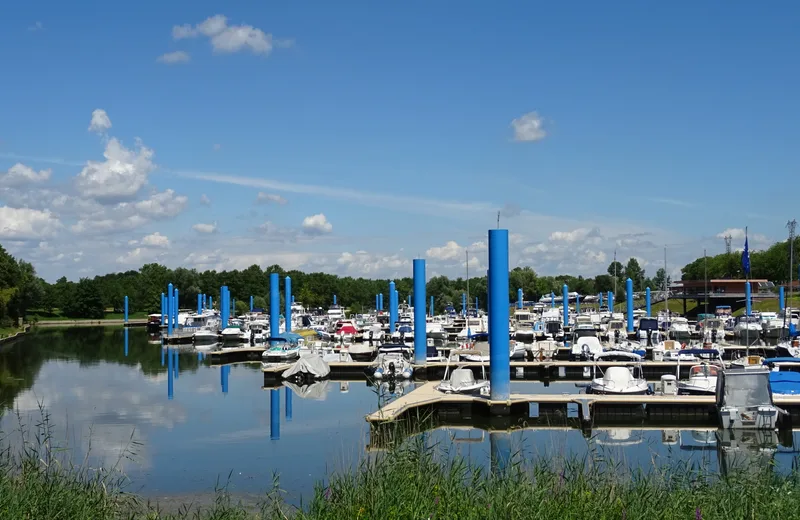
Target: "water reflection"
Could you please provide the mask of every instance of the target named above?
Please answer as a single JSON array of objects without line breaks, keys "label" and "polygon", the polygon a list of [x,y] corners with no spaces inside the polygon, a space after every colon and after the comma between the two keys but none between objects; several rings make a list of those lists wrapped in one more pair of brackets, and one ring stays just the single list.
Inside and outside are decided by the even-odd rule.
[{"label": "water reflection", "polygon": [[[319,381],[302,387],[290,383],[264,391],[260,362],[210,367],[202,354],[188,347],[171,348],[152,341],[142,329],[89,329],[41,330],[0,352],[0,428],[14,442],[20,442],[16,417],[3,411],[16,408],[28,424],[35,424],[40,402],[45,404],[55,427],[54,437],[73,450],[77,462],[87,457],[93,466],[113,467],[121,459],[136,491],[149,496],[213,491],[218,478],[231,474],[230,491],[258,494],[271,486],[273,471],[281,475],[281,485],[293,502],[312,493],[314,483],[328,472],[355,467],[365,456],[385,450],[388,444],[370,430],[363,417],[415,388],[415,382],[370,384],[360,381]],[[458,416],[448,423],[441,422],[410,433],[410,438],[468,458],[474,463],[496,471],[536,458],[601,453],[605,458],[648,470],[654,463],[689,462],[725,472],[740,458],[771,459],[779,471],[788,471],[796,459],[794,433],[778,440],[773,432],[735,435],[710,428],[682,428],[628,424],[583,429],[569,417],[549,418],[550,424],[483,424]],[[554,382],[549,385],[528,381],[512,383],[512,392],[541,393],[576,393],[574,383]],[[120,456],[132,450],[131,460]]]}]

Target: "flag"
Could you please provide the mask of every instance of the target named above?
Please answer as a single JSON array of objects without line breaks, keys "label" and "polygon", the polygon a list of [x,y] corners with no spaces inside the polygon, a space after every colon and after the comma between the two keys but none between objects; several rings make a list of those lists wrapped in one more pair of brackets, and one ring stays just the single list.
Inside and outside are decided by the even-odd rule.
[{"label": "flag", "polygon": [[746,275],[749,276],[750,272],[750,259],[749,254],[748,239],[746,234],[743,252],[741,258],[742,267]]}]

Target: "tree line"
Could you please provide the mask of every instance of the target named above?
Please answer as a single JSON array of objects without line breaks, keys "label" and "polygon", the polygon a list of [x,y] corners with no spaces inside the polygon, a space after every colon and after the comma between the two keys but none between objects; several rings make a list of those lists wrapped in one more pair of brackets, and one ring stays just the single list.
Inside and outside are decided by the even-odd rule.
[{"label": "tree line", "polygon": [[[780,285],[788,283],[790,275],[795,282],[798,278],[798,266],[800,266],[800,238],[794,238],[794,254],[790,255],[790,244],[789,240],[778,242],[764,250],[750,251],[750,278],[765,279]],[[745,278],[741,260],[741,252],[732,252],[717,255],[699,258],[682,268],[682,279],[687,280],[705,280],[706,272],[709,279],[740,279]],[[790,268],[790,256],[793,256],[792,264]]]}]

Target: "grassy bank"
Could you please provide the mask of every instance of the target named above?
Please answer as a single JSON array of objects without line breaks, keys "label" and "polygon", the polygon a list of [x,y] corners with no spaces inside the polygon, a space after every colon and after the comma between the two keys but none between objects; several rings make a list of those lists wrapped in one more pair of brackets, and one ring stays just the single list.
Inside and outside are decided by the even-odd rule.
[{"label": "grassy bank", "polygon": [[505,519],[688,519],[800,518],[800,479],[795,475],[779,476],[766,461],[730,471],[725,477],[718,477],[691,466],[673,466],[654,469],[647,473],[631,472],[596,455],[566,461],[558,458],[518,464],[493,472],[471,466],[461,458],[447,458],[417,444],[395,450],[372,462],[365,461],[356,472],[334,475],[318,485],[311,500],[297,509],[283,502],[277,479],[259,505],[237,505],[223,490],[203,507],[186,506],[170,513],[125,492],[126,479],[110,470],[95,470],[59,463],[50,446],[50,440],[41,432],[16,455],[7,448],[0,454],[0,518],[97,519],[126,518],[267,519]]},{"label": "grassy bank", "polygon": [[[30,310],[26,315],[26,321],[32,322],[35,321],[65,321],[87,319],[102,319],[100,318],[74,317],[65,316],[57,309],[55,309],[51,312],[43,310]],[[124,318],[124,313],[116,312],[110,309],[105,312],[103,319],[114,320],[120,320]],[[142,319],[147,318],[148,314],[144,312],[136,312],[134,313],[129,313],[129,319]]]}]

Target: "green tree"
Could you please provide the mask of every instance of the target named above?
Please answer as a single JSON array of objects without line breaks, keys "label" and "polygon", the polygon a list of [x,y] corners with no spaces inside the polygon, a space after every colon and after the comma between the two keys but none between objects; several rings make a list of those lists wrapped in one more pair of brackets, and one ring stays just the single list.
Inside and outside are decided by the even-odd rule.
[{"label": "green tree", "polygon": [[633,257],[629,259],[625,268],[624,277],[632,280],[635,293],[636,292],[643,290],[643,286],[645,279],[645,270],[640,265],[637,259]]}]

